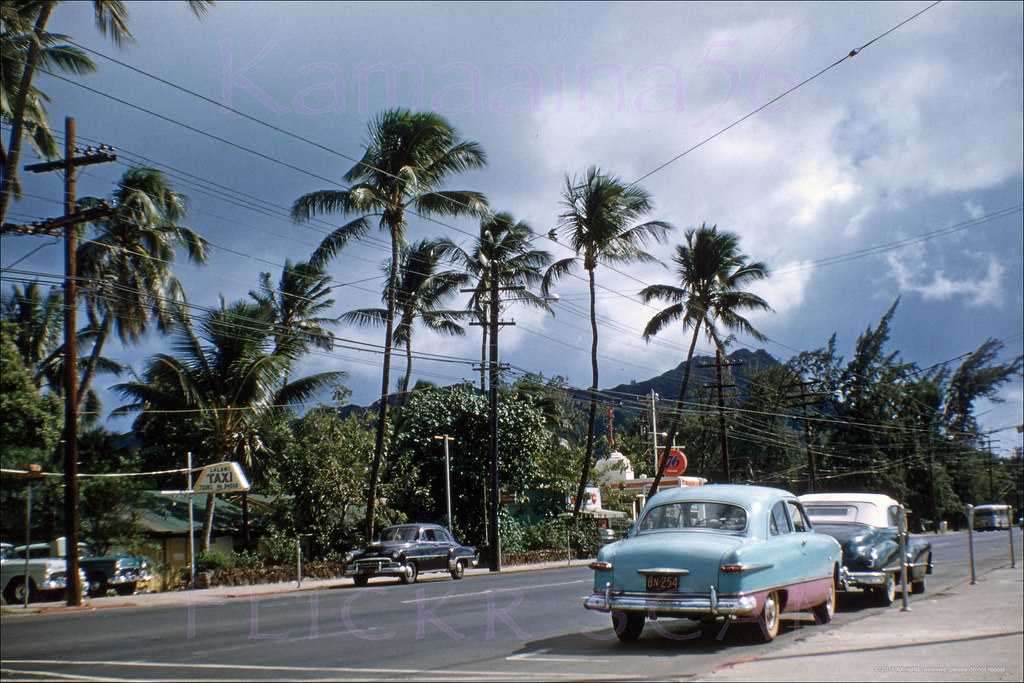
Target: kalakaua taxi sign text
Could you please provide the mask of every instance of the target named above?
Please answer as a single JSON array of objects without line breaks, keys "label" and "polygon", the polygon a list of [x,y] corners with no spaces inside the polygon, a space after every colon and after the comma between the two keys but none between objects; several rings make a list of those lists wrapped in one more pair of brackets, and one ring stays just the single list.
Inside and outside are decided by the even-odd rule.
[{"label": "kalakaua taxi sign text", "polygon": [[193,489],[195,493],[202,493],[211,494],[249,491],[250,485],[239,464],[235,462],[222,462],[205,466],[196,481]]}]

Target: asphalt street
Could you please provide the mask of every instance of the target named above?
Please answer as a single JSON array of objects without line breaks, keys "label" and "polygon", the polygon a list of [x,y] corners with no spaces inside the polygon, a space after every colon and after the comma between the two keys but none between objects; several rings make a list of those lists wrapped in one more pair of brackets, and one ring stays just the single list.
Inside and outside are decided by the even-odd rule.
[{"label": "asphalt street", "polygon": [[584,560],[527,567],[507,567],[499,574],[473,569],[462,582],[436,576],[407,587],[384,579],[356,589],[348,580],[312,581],[92,599],[82,609],[47,603],[3,608],[0,667],[3,681],[64,680],[690,680],[1024,681],[1024,588],[1020,529],[1015,532],[1015,561],[1011,564],[1006,533],[975,534],[976,574],[971,582],[965,533],[931,536],[938,563],[925,594],[910,596],[909,609],[873,607],[853,595],[842,595],[836,618],[830,625],[815,625],[812,618],[786,617],[779,638],[766,645],[737,632],[701,631],[696,622],[664,619],[649,625],[638,643],[620,644],[611,633],[607,616],[583,611],[580,598],[590,590],[591,575]]}]

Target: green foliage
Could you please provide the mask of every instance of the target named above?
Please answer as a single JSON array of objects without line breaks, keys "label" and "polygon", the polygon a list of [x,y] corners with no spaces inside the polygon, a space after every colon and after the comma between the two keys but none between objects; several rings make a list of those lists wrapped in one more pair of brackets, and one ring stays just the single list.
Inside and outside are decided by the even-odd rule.
[{"label": "green foliage", "polygon": [[231,566],[242,569],[261,569],[264,565],[264,559],[262,555],[253,551],[244,550],[240,552],[232,552],[230,558]]},{"label": "green foliage", "polygon": [[[113,546],[128,547],[137,543],[141,531],[136,525],[137,517],[136,506],[141,492],[148,482],[132,477],[83,477],[79,483],[79,514],[82,537],[100,555],[106,554]],[[125,437],[108,432],[101,428],[94,428],[80,434],[79,445],[80,472],[96,474],[137,473],[142,467],[136,451],[125,446]]]},{"label": "green foliage", "polygon": [[499,514],[499,529],[502,553],[508,553],[519,552],[529,549],[526,545],[526,530],[520,521],[503,510]]},{"label": "green foliage", "polygon": [[285,565],[294,564],[296,551],[295,547],[296,537],[294,533],[289,533],[279,528],[274,528],[261,539],[261,551],[268,565]]},{"label": "green foliage", "polygon": [[[449,444],[452,508],[456,535],[470,543],[480,545],[485,537],[484,496],[489,489],[490,453],[488,397],[478,393],[468,384],[415,394],[404,409],[393,442],[393,458],[385,476],[389,486],[389,505],[405,512],[411,520],[446,522],[446,499],[444,443],[435,436],[453,435],[456,439]],[[501,486],[504,491],[518,491],[539,484],[538,456],[546,447],[543,416],[528,398],[513,392],[502,392],[498,412],[500,443]]]},{"label": "green foliage", "polygon": [[[21,469],[24,464],[38,464],[46,472],[62,471],[63,467],[58,446],[63,418],[62,400],[51,392],[41,393],[34,381],[30,369],[26,368],[13,341],[16,331],[12,323],[6,320],[0,323],[0,447],[0,463],[4,469]],[[32,483],[32,533],[34,538],[50,539],[62,534],[62,489],[60,478],[49,477]],[[0,527],[3,539],[23,539],[25,535],[25,500],[27,493],[26,480],[5,476],[0,493]]]},{"label": "green foliage", "polygon": [[234,557],[228,554],[216,551],[199,551],[196,555],[196,572],[202,572],[217,569],[226,569],[234,567]]},{"label": "green foliage", "polygon": [[354,416],[344,420],[331,408],[320,405],[292,424],[293,440],[286,446],[277,466],[278,486],[289,502],[285,514],[285,526],[311,535],[312,554],[316,557],[323,557],[332,552],[342,552],[362,542],[361,522],[366,493],[368,467],[373,454],[374,434],[369,426]]}]

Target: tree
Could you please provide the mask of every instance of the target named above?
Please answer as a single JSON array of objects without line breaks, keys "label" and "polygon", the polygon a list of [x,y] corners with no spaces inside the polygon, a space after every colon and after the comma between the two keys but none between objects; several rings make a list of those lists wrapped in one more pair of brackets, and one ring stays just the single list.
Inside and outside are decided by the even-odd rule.
[{"label": "tree", "polygon": [[[0,225],[4,222],[16,181],[21,148],[26,129],[35,134],[39,124],[46,124],[39,106],[39,92],[32,84],[36,68],[51,61],[58,67],[75,72],[91,69],[79,58],[65,50],[62,59],[57,56],[47,56],[47,48],[52,46],[53,39],[61,40],[64,36],[50,36],[45,29],[56,7],[62,4],[61,0],[49,0],[33,1],[19,0],[3,5],[3,17],[5,24],[11,26],[11,41],[18,35],[17,43],[28,42],[27,50],[23,47],[17,50],[18,59],[11,59],[13,69],[9,74],[7,66],[3,70],[4,84],[18,83],[12,102],[3,112],[11,119],[10,142],[3,159],[3,172],[0,184]],[[128,25],[128,11],[121,0],[92,0],[97,28],[118,46],[132,38]],[[188,0],[189,8],[198,16],[202,16],[213,2],[209,0]],[[11,54],[5,44],[3,54],[5,63]],[[5,99],[9,98],[9,85],[4,88]]]},{"label": "tree", "polygon": [[[77,399],[80,403],[88,390],[107,337],[113,330],[124,344],[138,342],[153,324],[160,332],[168,333],[174,326],[172,312],[174,305],[184,300],[184,290],[171,270],[177,249],[184,249],[189,259],[198,263],[205,262],[208,243],[192,230],[179,224],[186,214],[186,198],[173,190],[162,172],[153,168],[137,167],[125,171],[113,195],[114,210],[110,216],[91,225],[97,234],[78,248],[79,270],[86,283],[84,297],[91,324],[95,331],[90,357],[81,380]],[[86,198],[81,201],[82,206],[96,205],[100,199]]]},{"label": "tree", "polygon": [[[39,15],[42,2],[19,1],[2,3],[3,34],[0,39],[0,115],[13,126],[16,119],[14,108],[17,101],[22,74],[32,48],[37,50],[35,57],[38,66],[48,70],[59,70],[79,75],[95,71],[95,65],[80,48],[60,42],[67,40],[67,36],[44,32],[34,33],[33,27]],[[28,138],[29,142],[40,157],[51,159],[59,155],[59,148],[49,129],[45,105],[50,99],[34,86],[29,86],[21,114],[22,135]],[[21,199],[21,190],[17,172],[10,175],[10,191],[16,199]],[[0,140],[0,162],[6,163],[8,149]],[[12,170],[17,170],[16,162]]]},{"label": "tree", "polygon": [[[148,360],[142,379],[117,385],[114,389],[135,402],[117,409],[119,414],[136,411],[190,413],[199,418],[213,462],[236,459],[245,462],[251,472],[265,453],[258,428],[260,419],[281,407],[301,402],[340,379],[344,373],[330,372],[303,377],[281,386],[279,379],[287,373],[294,359],[272,352],[274,345],[273,314],[266,306],[243,302],[227,305],[222,301],[220,308],[209,311],[200,321],[198,335],[183,317],[175,336],[174,349],[179,355],[159,354]],[[210,495],[203,525],[203,548],[208,550],[213,518],[213,499]]]},{"label": "tree", "polygon": [[[139,531],[135,526],[137,519],[136,505],[141,489],[138,478],[109,476],[84,478],[81,485],[80,518],[84,538],[95,555],[106,555],[114,545],[130,546],[138,539]],[[91,474],[121,474],[137,472],[141,469],[138,454],[135,449],[127,447],[125,436],[111,433],[99,427],[81,433],[78,452],[83,470]]]},{"label": "tree", "polygon": [[549,308],[547,298],[533,293],[530,288],[543,284],[543,271],[553,260],[549,252],[532,248],[532,242],[535,236],[531,227],[525,221],[517,221],[508,211],[485,216],[480,222],[478,236],[469,250],[464,250],[449,239],[442,239],[439,243],[442,249],[463,271],[474,288],[466,307],[475,317],[481,328],[482,336],[481,345],[480,390],[485,389],[489,327],[488,323],[488,306],[491,289],[492,264],[497,264],[499,275],[499,288],[521,288],[515,299],[537,307]]},{"label": "tree", "polygon": [[373,450],[373,432],[354,415],[342,421],[335,409],[320,405],[292,424],[293,436],[279,460],[279,483],[282,492],[290,498],[289,521],[295,530],[311,534],[315,554],[322,556],[332,553],[341,555],[348,548],[357,545],[361,538],[361,532],[355,533],[350,518],[365,499],[367,473]]},{"label": "tree", "polygon": [[[748,284],[767,277],[768,269],[762,262],[750,262],[739,249],[737,235],[718,231],[717,226],[702,225],[700,229],[688,229],[685,244],[677,246],[674,259],[679,284],[660,284],[648,286],[640,292],[645,304],[658,299],[670,301],[669,306],[657,313],[646,325],[643,335],[646,341],[673,322],[682,321],[684,331],[693,329],[687,353],[685,369],[667,433],[666,452],[673,442],[684,406],[697,338],[703,331],[714,344],[720,361],[724,360],[724,348],[719,327],[742,332],[758,340],[765,339],[740,312],[744,310],[771,311],[770,307],[761,297],[741,289]],[[663,457],[650,490],[652,496],[657,490],[667,459]],[[729,466],[725,462],[727,482]]]},{"label": "tree", "polygon": [[325,327],[337,322],[339,318],[328,318],[320,315],[336,303],[329,297],[333,289],[329,285],[330,279],[323,271],[322,267],[303,262],[294,265],[287,259],[276,287],[272,284],[270,273],[261,273],[259,290],[250,291],[250,297],[273,312],[274,326],[274,355],[283,355],[290,358],[297,358],[307,352],[313,347],[329,351],[334,347],[334,337]]},{"label": "tree", "polygon": [[292,217],[299,221],[306,221],[322,214],[340,213],[346,216],[358,214],[358,218],[335,230],[324,239],[311,258],[311,264],[324,265],[352,239],[359,239],[369,231],[371,218],[376,218],[381,229],[389,234],[391,250],[380,401],[367,503],[367,537],[372,539],[379,472],[384,458],[391,362],[397,299],[399,252],[407,226],[406,213],[412,210],[423,216],[483,215],[487,208],[486,200],[480,192],[441,190],[449,176],[485,165],[485,154],[477,143],[463,140],[451,124],[437,113],[390,109],[377,116],[369,126],[369,139],[362,159],[345,174],[344,181],[352,184],[348,189],[319,191],[302,196],[292,206]]},{"label": "tree", "polygon": [[12,322],[13,340],[23,364],[32,374],[35,387],[40,390],[48,378],[55,381],[51,386],[60,385],[59,376],[53,375],[52,366],[59,357],[63,335],[63,297],[60,288],[52,286],[44,296],[37,280],[23,286],[13,285],[10,295],[4,299],[2,310],[3,320]]},{"label": "tree", "polygon": [[[479,394],[468,384],[415,393],[403,410],[401,423],[396,430],[393,462],[387,473],[391,486],[390,505],[406,512],[412,519],[446,521],[446,499],[444,445],[435,436],[448,434],[456,436],[449,448],[451,469],[452,511],[457,534],[474,544],[482,543],[485,536],[486,519],[484,501],[489,479],[489,402],[487,396]],[[545,448],[544,422],[542,414],[529,398],[516,392],[507,392],[499,403],[499,416],[502,426],[502,485],[507,491],[519,491],[540,483],[537,457]]]},{"label": "tree", "polygon": [[[413,362],[412,341],[415,322],[420,321],[430,330],[439,334],[454,336],[464,335],[464,328],[456,321],[463,316],[463,312],[444,308],[442,302],[456,292],[465,279],[462,275],[454,271],[440,271],[442,251],[437,243],[427,240],[422,240],[410,245],[403,245],[400,250],[400,260],[396,293],[396,313],[398,320],[394,332],[394,346],[406,348],[406,370],[400,386],[400,403],[405,403],[408,397]],[[386,325],[387,308],[364,308],[347,312],[341,316],[343,320],[358,325]],[[387,301],[389,293],[385,291],[382,298]]]},{"label": "tree", "polygon": [[592,334],[591,355],[592,374],[589,424],[585,451],[574,511],[574,518],[578,518],[593,457],[595,423],[597,418],[598,358],[598,332],[596,312],[596,286],[595,271],[599,263],[622,264],[637,262],[657,262],[656,258],[642,249],[649,241],[662,239],[671,228],[668,223],[658,220],[636,223],[653,209],[653,203],[648,193],[635,185],[628,185],[613,175],[603,173],[596,167],[591,167],[582,179],[566,177],[562,198],[564,210],[560,216],[557,229],[566,237],[576,256],[560,261],[552,266],[545,278],[545,292],[552,280],[563,275],[573,267],[578,257],[582,257],[582,265],[588,275],[591,330]]},{"label": "tree", "polygon": [[[59,444],[63,417],[61,400],[51,392],[41,393],[35,383],[31,369],[25,366],[14,340],[17,334],[16,327],[12,322],[5,320],[0,323],[0,453],[0,466],[6,469],[22,469],[27,464],[39,464],[46,472],[55,472],[59,467]],[[32,525],[34,534],[50,534],[60,527],[62,484],[57,478],[49,477],[33,485]],[[5,476],[0,493],[0,508],[5,512],[0,518],[0,530],[6,539],[25,538],[24,516],[20,512],[24,507],[25,480]]]}]

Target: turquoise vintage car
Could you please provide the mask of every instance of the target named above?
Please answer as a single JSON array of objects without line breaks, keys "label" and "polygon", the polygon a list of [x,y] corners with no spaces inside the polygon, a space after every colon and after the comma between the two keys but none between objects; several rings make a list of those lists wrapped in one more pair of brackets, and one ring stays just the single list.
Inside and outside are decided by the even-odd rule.
[{"label": "turquoise vintage car", "polygon": [[829,536],[815,533],[797,497],[780,489],[743,485],[707,485],[663,490],[649,500],[626,539],[604,546],[590,567],[594,570],[594,593],[584,599],[584,608],[611,613],[613,627],[620,641],[634,641],[641,635],[647,617],[680,617],[698,620],[727,620],[756,623],[765,642],[778,635],[780,613],[812,610],[818,622],[829,622],[833,617],[842,556],[838,542]]}]

